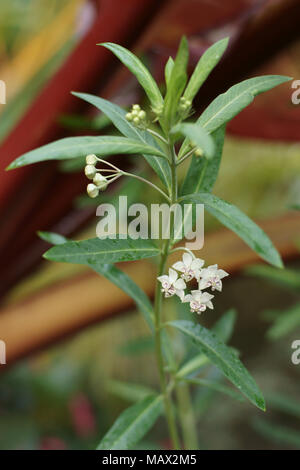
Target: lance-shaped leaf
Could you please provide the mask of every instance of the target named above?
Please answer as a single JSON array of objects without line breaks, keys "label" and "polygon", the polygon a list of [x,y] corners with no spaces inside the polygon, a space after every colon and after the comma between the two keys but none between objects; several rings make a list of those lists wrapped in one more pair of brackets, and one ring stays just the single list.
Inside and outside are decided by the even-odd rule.
[{"label": "lance-shaped leaf", "polygon": [[[154,328],[154,322],[153,320],[154,314],[151,302],[144,292],[128,275],[112,264],[104,264],[98,263],[94,264],[84,263],[96,272],[106,278],[121,289],[133,299],[148,325],[153,332]],[[38,232],[38,235],[44,240],[55,245],[63,245],[72,241],[59,234],[52,232]]]},{"label": "lance-shaped leaf", "polygon": [[51,160],[62,160],[83,157],[89,154],[95,154],[101,156],[116,154],[147,154],[160,156],[161,158],[165,157],[162,151],[157,148],[151,146],[134,140],[123,137],[111,136],[80,136],[78,137],[67,137],[35,149],[24,154],[12,162],[7,169],[13,169],[37,162]]},{"label": "lance-shaped leaf", "polygon": [[192,143],[202,150],[205,156],[209,159],[213,158],[215,150],[215,146],[213,138],[211,137],[203,127],[196,123],[195,124],[191,123],[181,123],[174,126],[171,133],[180,133],[184,136],[189,138]]},{"label": "lance-shaped leaf", "polygon": [[[232,335],[235,321],[236,319],[236,312],[234,309],[230,309],[219,319],[216,322],[213,326],[212,331],[222,342],[227,343],[230,339]],[[187,361],[179,370],[176,375],[177,377],[182,378],[194,373],[209,362],[207,356],[201,353]]]},{"label": "lance-shaped leaf", "polygon": [[205,193],[201,193],[188,195],[181,198],[181,203],[197,203],[205,205],[205,209],[215,217],[225,226],[237,234],[241,238],[263,259],[277,267],[281,267],[283,266],[281,258],[278,252],[265,232],[239,209],[235,206],[209,193]]},{"label": "lance-shaped leaf", "polygon": [[[228,122],[253,101],[255,96],[265,91],[267,91],[291,79],[290,77],[275,75],[264,75],[266,76],[255,77],[244,81],[232,86],[225,93],[221,94],[214,99],[198,119],[197,121],[207,132],[211,133]],[[182,145],[179,153],[179,157],[186,152],[188,145],[188,139],[186,139]]]},{"label": "lance-shaped leaf", "polygon": [[180,195],[202,192],[210,192],[212,190],[218,175],[220,165],[223,149],[225,134],[225,126],[222,126],[210,135],[214,142],[215,149],[213,157],[210,160],[193,156],[188,170],[180,191]]},{"label": "lance-shaped leaf", "polygon": [[111,428],[103,438],[96,450],[127,450],[132,448],[137,442],[141,440],[154,424],[162,411],[162,396],[153,395],[146,398],[125,410],[117,419]]},{"label": "lance-shaped leaf", "polygon": [[261,93],[292,79],[290,77],[275,75],[266,75],[249,79],[248,79],[231,87],[224,93],[219,95],[205,110],[198,120],[199,123],[210,133],[214,131],[221,126],[228,122],[253,101],[254,97]]},{"label": "lance-shaped leaf", "polygon": [[94,267],[103,264],[137,260],[158,255],[160,251],[154,243],[150,240],[136,239],[138,240],[126,239],[110,239],[108,238],[104,239],[95,238],[81,241],[72,241],[52,247],[44,255],[45,258],[53,261],[89,265]]},{"label": "lance-shaped leaf", "polygon": [[192,101],[195,96],[198,92],[200,88],[207,78],[213,69],[218,63],[227,47],[228,43],[228,38],[224,38],[214,44],[206,50],[199,60],[197,65],[190,79],[186,88],[183,96],[188,100]]},{"label": "lance-shaped leaf", "polygon": [[184,36],[180,43],[179,47],[167,84],[167,92],[165,98],[163,118],[164,125],[168,128],[174,124],[177,111],[178,107],[179,100],[186,83],[187,79],[187,75],[186,71],[188,60],[188,45],[187,40]]},{"label": "lance-shaped leaf", "polygon": [[165,78],[166,86],[170,85],[169,84],[172,71],[172,70],[174,66],[174,61],[172,57],[169,57],[169,58],[166,63],[164,73],[165,71]]},{"label": "lance-shaped leaf", "polygon": [[233,351],[222,342],[219,339],[215,334],[198,324],[183,320],[179,320],[177,321],[169,322],[168,324],[176,328],[184,334],[197,346],[198,346],[202,353],[206,355],[213,364],[218,367],[229,380],[255,405],[260,409],[265,410],[265,404],[264,399],[257,385],[252,377]]},{"label": "lance-shaped leaf", "polygon": [[142,289],[125,273],[115,266],[111,264],[88,264],[94,271],[103,276],[116,285],[133,299],[138,308],[143,316],[150,329],[154,332],[154,320],[153,322],[154,314],[152,305],[149,299]]},{"label": "lance-shaped leaf", "polygon": [[[107,116],[121,133],[127,137],[146,144],[161,150],[156,141],[150,133],[139,129],[130,122],[126,120],[126,112],[121,107],[102,98],[86,93],[75,93],[74,91],[73,95],[93,105]],[[171,171],[168,162],[161,158],[153,155],[143,154],[144,157],[169,190],[171,190]]]},{"label": "lance-shaped leaf", "polygon": [[244,397],[240,394],[234,390],[227,386],[211,380],[194,378],[195,379],[185,379],[184,381],[191,384],[196,385],[198,385],[202,387],[206,387],[214,391],[218,392],[223,393],[226,395],[230,396],[230,397],[242,402],[244,401]]},{"label": "lance-shaped leaf", "polygon": [[116,55],[119,59],[135,76],[143,88],[149,99],[151,103],[152,107],[157,108],[162,107],[163,103],[163,99],[161,95],[160,91],[155,81],[147,68],[143,64],[135,55],[125,48],[117,44],[106,42],[107,43],[98,44],[108,49]]}]

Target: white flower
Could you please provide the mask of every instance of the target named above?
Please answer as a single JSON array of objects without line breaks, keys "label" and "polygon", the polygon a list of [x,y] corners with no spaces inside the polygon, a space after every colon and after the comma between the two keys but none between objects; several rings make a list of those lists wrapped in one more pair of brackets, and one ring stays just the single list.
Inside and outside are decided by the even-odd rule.
[{"label": "white flower", "polygon": [[87,193],[89,197],[94,198],[98,196],[99,192],[99,190],[96,185],[95,185],[91,183],[87,185]]},{"label": "white flower", "polygon": [[161,282],[162,286],[162,292],[166,293],[165,294],[165,297],[169,297],[174,295],[175,294],[179,296],[181,300],[184,298],[184,289],[186,288],[186,284],[185,283],[182,279],[178,279],[178,273],[172,269],[170,267],[169,271],[169,275],[163,275],[158,277],[157,279]]},{"label": "white flower", "polygon": [[192,255],[188,253],[184,253],[183,256],[182,261],[179,261],[174,264],[173,263],[173,268],[181,272],[182,272],[181,276],[184,280],[188,282],[194,278],[198,279],[200,272],[201,269],[204,264],[204,260],[203,260],[199,258],[193,258],[193,256]]},{"label": "white flower", "polygon": [[100,191],[105,191],[108,185],[108,183],[107,178],[102,175],[100,174],[102,173],[96,173],[96,174],[93,179],[93,182],[97,187]]},{"label": "white flower", "polygon": [[98,159],[95,154],[90,154],[86,156],[86,164],[89,165],[94,165],[96,164]]},{"label": "white flower", "polygon": [[190,294],[186,295],[183,300],[183,302],[189,302],[190,304],[190,308],[191,312],[195,312],[199,314],[200,314],[205,311],[207,307],[211,309],[213,309],[213,305],[211,301],[211,300],[214,296],[206,292],[202,292],[201,290],[193,290]]},{"label": "white flower", "polygon": [[199,289],[202,290],[211,287],[212,291],[216,290],[221,291],[222,289],[222,283],[221,279],[229,275],[225,270],[219,269],[217,264],[215,264],[201,270],[199,282]]}]

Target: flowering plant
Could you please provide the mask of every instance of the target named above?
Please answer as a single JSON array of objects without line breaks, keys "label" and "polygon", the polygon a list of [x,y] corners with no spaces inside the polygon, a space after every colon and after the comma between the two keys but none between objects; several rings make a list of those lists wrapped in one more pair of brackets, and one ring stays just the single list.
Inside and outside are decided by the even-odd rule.
[{"label": "flowering plant", "polygon": [[[220,40],[203,54],[189,80],[187,76],[188,50],[187,39],[182,38],[175,60],[170,57],[165,66],[166,93],[164,97],[149,71],[135,55],[119,45],[108,43],[101,44],[114,53],[135,76],[149,98],[150,110],[144,110],[136,103],[129,112],[102,98],[85,93],[73,93],[78,97],[92,104],[107,116],[123,136],[82,136],[65,138],[22,155],[10,165],[9,169],[45,160],[60,160],[86,157],[85,175],[92,181],[87,185],[87,194],[93,199],[110,184],[122,176],[133,177],[149,185],[170,204],[204,204],[206,210],[239,236],[266,261],[278,267],[282,266],[280,256],[265,233],[235,206],[211,194],[217,176],[221,158],[226,124],[259,94],[287,81],[289,77],[270,75],[248,79],[232,87],[225,93],[218,96],[194,122],[185,122],[192,114],[192,101],[203,83],[220,59],[227,46],[228,39]],[[264,398],[257,385],[240,360],[236,351],[225,344],[233,321],[232,314],[228,315],[211,331],[198,324],[196,315],[213,308],[213,291],[222,291],[222,281],[228,274],[216,265],[204,267],[204,261],[195,257],[190,250],[182,246],[173,246],[180,240],[176,237],[156,241],[142,238],[132,239],[121,237],[72,241],[47,233],[44,238],[56,245],[46,252],[45,258],[55,261],[84,264],[107,278],[131,296],[148,324],[155,340],[155,350],[160,386],[160,392],[152,392],[123,412],[99,444],[99,449],[128,449],[133,447],[153,425],[164,410],[173,447],[178,450],[181,446],[180,424],[184,448],[197,448],[196,431],[190,401],[190,384],[206,386],[239,398],[243,395],[260,409],[265,410]],[[115,263],[136,260],[150,257],[158,257],[158,269],[154,307],[145,294]],[[108,155],[119,154],[141,154],[160,179],[159,187],[148,179],[124,171],[105,159]],[[190,320],[165,321],[162,312],[162,296],[178,298],[180,302],[190,304]],[[179,363],[172,345],[173,336],[169,335],[170,329],[180,332],[197,347],[198,354]],[[238,395],[229,387],[196,377],[207,362],[214,364],[238,390]],[[183,183],[179,186],[177,176],[179,166],[189,158],[190,164]],[[183,257],[166,270],[169,254],[183,250]],[[190,290],[189,282],[197,283],[197,289]],[[170,217],[170,224],[174,226],[174,217]],[[96,168],[99,163],[105,168]]]}]

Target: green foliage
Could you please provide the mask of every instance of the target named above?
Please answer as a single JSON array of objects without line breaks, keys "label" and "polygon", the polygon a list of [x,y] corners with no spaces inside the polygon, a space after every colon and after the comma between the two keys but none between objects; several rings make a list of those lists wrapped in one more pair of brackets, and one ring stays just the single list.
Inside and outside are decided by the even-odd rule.
[{"label": "green foliage", "polygon": [[159,255],[160,251],[151,240],[144,240],[140,239],[136,240],[124,239],[119,238],[115,239],[101,239],[95,238],[93,239],[78,241],[72,241],[53,247],[44,254],[45,258],[53,261],[80,264],[87,264],[92,265],[105,264],[109,262],[116,262],[131,261]]},{"label": "green foliage", "polygon": [[163,106],[163,99],[160,92],[158,87],[155,81],[148,70],[136,56],[129,51],[123,47],[119,45],[107,42],[108,43],[97,44],[105,47],[115,54],[119,59],[135,76],[143,88],[149,99],[153,107],[156,108]]},{"label": "green foliage", "polygon": [[213,69],[218,63],[227,47],[228,43],[228,38],[224,38],[214,44],[206,50],[199,60],[197,65],[193,72],[193,73],[185,90],[183,96],[187,99],[192,101],[202,85],[205,81]]},{"label": "green foliage", "polygon": [[169,325],[175,327],[184,334],[188,336],[195,345],[198,346],[202,353],[207,356],[212,363],[217,366],[230,381],[254,404],[260,409],[265,410],[265,404],[264,399],[254,380],[238,358],[224,343],[220,341],[216,335],[200,325],[195,324],[191,322],[182,320],[178,320],[169,323]]},{"label": "green foliage", "polygon": [[27,152],[9,165],[8,170],[43,161],[52,160],[61,160],[84,157],[88,154],[94,154],[103,156],[115,154],[136,154],[143,153],[151,155],[157,155],[164,159],[164,155],[161,150],[139,142],[135,140],[114,136],[88,136],[86,137],[68,137],[46,145],[34,150]]},{"label": "green foliage", "polygon": [[269,238],[262,229],[235,206],[209,193],[199,193],[185,196],[180,199],[184,203],[203,203],[206,209],[225,226],[237,234],[242,239],[262,258],[277,267],[283,267],[282,262],[279,254]]},{"label": "green foliage", "polygon": [[132,449],[135,444],[144,437],[144,436],[154,424],[162,411],[162,396],[153,395],[145,398],[124,411],[115,422],[111,428],[103,438],[97,448],[99,450],[125,450]]},{"label": "green foliage", "polygon": [[[134,74],[150,101],[151,111],[142,110],[139,104],[132,105],[130,113],[102,98],[84,93],[72,93],[77,97],[95,106],[106,119],[105,123],[112,122],[122,136],[89,136],[69,137],[28,152],[11,163],[8,170],[34,163],[49,160],[60,160],[72,170],[81,168],[88,153],[103,157],[118,154],[141,154],[160,179],[163,189],[156,185],[149,179],[123,171],[109,163],[104,177],[96,166],[99,160],[92,155],[87,159],[86,175],[94,181],[88,185],[88,195],[95,197],[117,178],[126,175],[149,185],[169,202],[190,203],[191,208],[200,203],[205,205],[205,209],[241,238],[262,258],[277,267],[282,267],[281,258],[267,235],[252,221],[235,206],[211,194],[220,167],[226,123],[252,102],[255,96],[287,81],[289,77],[271,75],[249,79],[235,85],[215,99],[195,122],[183,122],[192,115],[192,100],[225,51],[229,39],[223,39],[209,48],[200,59],[187,85],[188,45],[187,39],[182,37],[175,59],[169,58],[165,66],[166,93],[163,97],[157,84],[147,68],[132,52],[117,44],[107,43],[101,44],[117,56],[124,65]],[[182,409],[176,414],[173,399],[173,391],[178,392],[178,382],[183,381],[184,396],[189,396],[188,385],[201,386],[241,400],[240,392],[257,407],[265,411],[264,399],[254,380],[239,359],[236,351],[225,344],[231,337],[236,315],[234,310],[230,310],[216,323],[211,331],[188,320],[163,321],[161,312],[162,298],[161,287],[157,281],[154,308],[144,292],[113,263],[138,260],[151,257],[160,257],[159,277],[164,274],[167,259],[174,245],[174,240],[160,240],[160,249],[150,240],[124,238],[120,236],[103,239],[96,238],[82,241],[70,241],[58,234],[41,232],[41,238],[55,245],[43,255],[48,260],[86,265],[115,284],[133,299],[152,332],[150,345],[154,345],[160,385],[160,395],[144,386],[113,381],[107,385],[113,393],[136,403],[121,414],[98,446],[99,450],[130,449],[136,445],[153,425],[162,411],[163,401],[170,435],[175,449],[180,448],[180,441],[177,428],[177,417],[181,419],[183,431],[188,429],[184,418],[193,419],[193,411],[187,408],[187,414]],[[184,334],[198,352],[191,357],[190,351],[182,355],[184,364],[179,367],[176,346],[176,330]],[[220,377],[195,377],[204,366],[217,367],[226,378],[238,388],[239,393],[218,382]],[[188,158],[192,160],[182,185],[178,192],[177,173],[178,166]],[[277,316],[277,333],[295,324],[296,313],[289,312],[283,326]],[[295,276],[290,273],[285,275],[285,283],[294,289],[299,287]],[[182,135],[184,139],[177,155],[174,145]],[[279,281],[280,274],[268,271],[267,275]],[[183,432],[185,448],[190,448],[190,443],[186,441],[188,433]],[[174,329],[169,336],[166,328],[169,324]],[[174,286],[174,291],[164,291],[168,294],[179,293]]]}]

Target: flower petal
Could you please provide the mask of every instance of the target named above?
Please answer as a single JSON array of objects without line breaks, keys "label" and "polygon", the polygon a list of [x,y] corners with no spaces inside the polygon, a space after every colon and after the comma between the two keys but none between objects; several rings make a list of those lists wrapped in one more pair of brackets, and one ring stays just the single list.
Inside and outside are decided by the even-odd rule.
[{"label": "flower petal", "polygon": [[169,270],[169,278],[173,285],[174,283],[177,279],[178,277],[178,273],[174,270],[171,268]]},{"label": "flower petal", "polygon": [[193,259],[192,255],[189,253],[184,253],[183,256],[183,263],[184,263],[186,267],[190,267],[191,263],[192,263]]},{"label": "flower petal", "polygon": [[174,285],[175,289],[185,289],[186,287],[186,285],[183,279],[180,278],[178,279],[174,282]]},{"label": "flower petal", "polygon": [[183,262],[181,261],[177,261],[179,262],[174,263],[172,267],[177,270],[181,272],[183,272],[185,270],[185,266]]},{"label": "flower petal", "polygon": [[167,275],[163,275],[158,277],[157,278],[161,283],[165,281],[169,281],[169,277]]}]

